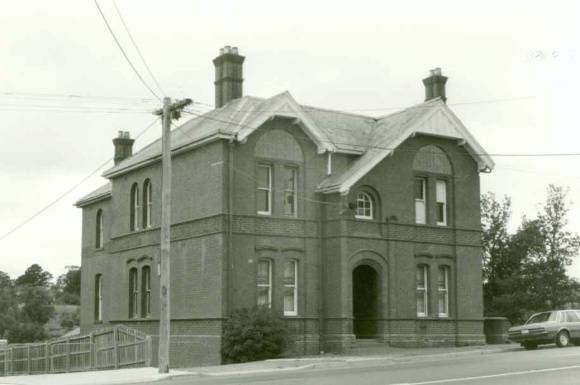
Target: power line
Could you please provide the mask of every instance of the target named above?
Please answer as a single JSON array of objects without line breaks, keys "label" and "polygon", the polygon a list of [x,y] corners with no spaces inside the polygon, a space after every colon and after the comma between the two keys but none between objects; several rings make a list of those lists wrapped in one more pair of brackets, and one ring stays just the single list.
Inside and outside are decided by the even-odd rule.
[{"label": "power line", "polygon": [[137,97],[113,96],[84,95],[78,94],[68,94],[46,93],[22,92],[9,92],[5,91],[0,93],[0,95],[23,97],[55,98],[85,99],[104,99],[127,100],[131,100],[147,102],[154,102],[156,99]]},{"label": "power line", "polygon": [[146,68],[150,76],[156,85],[163,95],[167,95],[166,94],[163,89],[152,72],[140,50],[133,37],[117,5],[115,0],[113,0],[113,4],[116,11],[128,35],[142,62]]},{"label": "power line", "polygon": [[[571,152],[567,153],[473,153],[473,155],[505,157],[555,157],[560,156],[564,157],[575,156],[580,156],[580,153]],[[404,151],[406,150],[395,147],[390,147],[367,144],[359,144],[344,142],[340,142],[320,139],[320,141],[336,145],[346,145],[354,147],[359,147],[365,149],[381,149],[393,151]],[[185,112],[203,119],[207,119],[224,123],[238,125],[236,126],[255,129],[255,127],[237,122],[213,117],[188,110],[183,110]],[[303,136],[304,139],[312,142],[312,139],[306,136]]]},{"label": "power line", "polygon": [[[0,242],[39,216],[61,200],[94,175],[102,169],[113,160],[113,158],[109,158],[90,173],[60,195],[55,199],[41,209],[25,220],[7,232],[0,236]],[[138,134],[135,138],[136,140],[140,137],[157,122],[160,118],[156,118]]]},{"label": "power line", "polygon": [[162,100],[145,81],[135,67],[129,58],[113,31],[106,18],[99,5],[97,0],[93,0],[101,16],[118,47],[121,51],[126,60],[134,72],[145,87],[159,100]]}]

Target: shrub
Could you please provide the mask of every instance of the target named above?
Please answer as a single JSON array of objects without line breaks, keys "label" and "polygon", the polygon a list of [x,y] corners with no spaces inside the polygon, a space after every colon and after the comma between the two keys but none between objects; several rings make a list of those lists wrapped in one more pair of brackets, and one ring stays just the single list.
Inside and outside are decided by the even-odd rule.
[{"label": "shrub", "polygon": [[223,360],[227,363],[235,363],[262,360],[279,356],[285,347],[288,331],[284,322],[269,309],[262,307],[257,307],[253,308],[244,308],[233,312],[230,318],[224,325],[224,332],[222,344],[222,354]]}]

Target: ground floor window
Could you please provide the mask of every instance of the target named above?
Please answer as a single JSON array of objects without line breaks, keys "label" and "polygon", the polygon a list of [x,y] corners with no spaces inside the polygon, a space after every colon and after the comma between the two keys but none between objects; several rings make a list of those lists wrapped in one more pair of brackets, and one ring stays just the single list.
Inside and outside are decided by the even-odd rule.
[{"label": "ground floor window", "polygon": [[438,285],[438,313],[439,317],[449,317],[449,266],[439,266]]},{"label": "ground floor window", "polygon": [[417,317],[424,317],[428,316],[428,265],[418,265],[416,272],[416,289],[417,311]]},{"label": "ground floor window", "polygon": [[284,269],[284,315],[291,316],[297,315],[297,270],[298,264],[296,260],[289,260],[285,262]]},{"label": "ground floor window", "polygon": [[266,306],[271,309],[272,297],[272,262],[267,259],[259,260],[257,268],[257,306]]}]

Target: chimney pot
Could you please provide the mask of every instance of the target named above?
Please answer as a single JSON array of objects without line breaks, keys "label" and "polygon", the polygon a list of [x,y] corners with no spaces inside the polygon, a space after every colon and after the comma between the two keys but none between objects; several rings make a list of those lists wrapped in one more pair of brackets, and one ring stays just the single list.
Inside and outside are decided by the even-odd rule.
[{"label": "chimney pot", "polygon": [[445,103],[447,99],[446,96],[446,90],[445,88],[448,78],[442,75],[442,71],[440,67],[437,67],[430,70],[430,76],[422,80],[425,87],[425,101],[431,100],[437,98],[441,98]]},{"label": "chimney pot", "polygon": [[237,47],[227,45],[219,51],[220,55],[213,60],[215,68],[215,104],[216,108],[220,108],[231,100],[241,98],[243,94],[243,64],[245,57],[240,55]]},{"label": "chimney pot", "polygon": [[113,139],[114,149],[114,164],[116,165],[123,160],[131,156],[132,156],[132,147],[135,139],[131,139],[128,131],[118,131],[118,136]]}]

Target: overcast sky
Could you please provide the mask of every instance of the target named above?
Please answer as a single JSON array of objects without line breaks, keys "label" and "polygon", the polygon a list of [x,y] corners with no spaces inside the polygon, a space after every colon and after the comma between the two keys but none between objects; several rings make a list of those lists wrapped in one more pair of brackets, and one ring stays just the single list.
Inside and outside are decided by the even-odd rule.
[{"label": "overcast sky", "polygon": [[[175,98],[189,97],[201,103],[213,104],[213,59],[223,45],[237,46],[246,57],[244,94],[266,97],[288,90],[302,104],[379,115],[423,101],[424,91],[421,81],[432,67],[441,67],[448,80],[447,95],[450,106],[490,154],[580,153],[579,134],[580,46],[578,1],[355,1],[176,1],[117,0],[117,5],[148,64],[166,94]],[[91,0],[18,1],[5,4],[0,15],[0,238],[77,184],[113,155],[112,139],[118,130],[127,130],[135,137],[155,118],[148,112],[158,105],[124,59]],[[80,265],[81,213],[72,203],[105,182],[99,172],[51,207],[0,242],[0,269],[15,277],[34,262],[58,276],[66,265]],[[570,229],[580,233],[580,157],[494,157],[496,168],[491,174],[481,174],[482,190],[512,196],[514,213],[511,226],[515,228],[524,214],[533,218],[549,183],[570,186],[570,199],[575,202],[570,212]],[[100,0],[101,7],[130,58],[151,87],[155,86],[135,51],[111,0]],[[136,150],[161,135],[157,123],[135,143]],[[580,278],[580,259],[570,268],[573,275]],[[79,95],[91,97],[50,97],[36,94]]]}]

